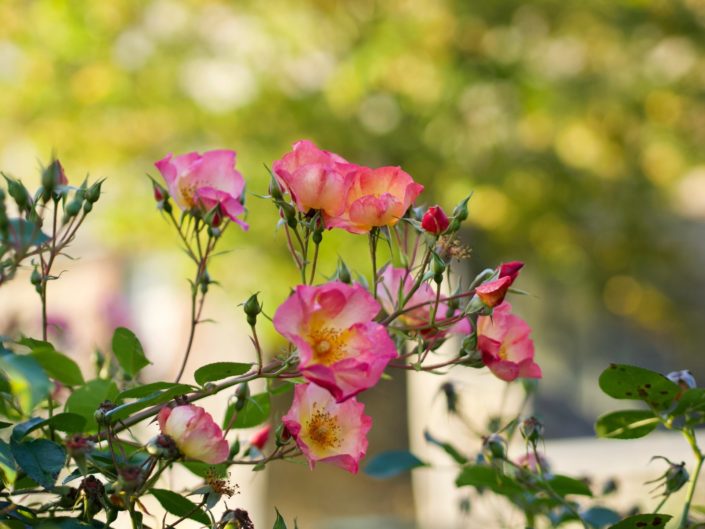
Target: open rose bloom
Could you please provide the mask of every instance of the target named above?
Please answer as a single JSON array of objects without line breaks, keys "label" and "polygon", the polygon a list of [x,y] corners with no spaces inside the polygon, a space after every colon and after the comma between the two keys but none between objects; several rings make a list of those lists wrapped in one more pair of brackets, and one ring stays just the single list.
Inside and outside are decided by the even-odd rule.
[{"label": "open rose bloom", "polygon": [[238,217],[244,213],[244,207],[242,203],[242,196],[244,189],[244,178],[235,168],[236,152],[228,150],[215,150],[206,152],[202,155],[194,152],[174,157],[170,154],[155,164],[165,180],[169,192],[178,206],[185,211],[194,209],[206,212],[219,205],[223,214],[247,230],[247,224]]},{"label": "open rose bloom", "polygon": [[349,285],[336,281],[318,286],[298,285],[294,292],[277,310],[273,319],[275,328],[298,348],[300,359],[299,369],[305,378],[325,388],[332,393],[336,400],[341,401],[375,385],[379,380],[388,362],[398,355],[395,346],[383,325],[372,321],[380,310],[380,306],[361,285]]},{"label": "open rose bloom", "polygon": [[345,207],[345,198],[352,182],[349,176],[357,166],[351,164],[336,154],[318,149],[315,144],[307,140],[301,140],[293,145],[293,150],[282,157],[273,164],[273,172],[280,186],[290,194],[298,210],[305,214],[310,210],[321,210],[327,215],[333,216],[342,214]]},{"label": "open rose bloom", "polygon": [[407,298],[414,285],[414,277],[404,269],[387,266],[381,274],[381,284],[378,290],[383,307],[387,313],[391,314],[400,308],[420,306],[400,315],[398,320],[411,329],[418,329],[425,338],[440,338],[449,332],[455,334],[468,334],[471,330],[470,322],[465,318],[449,324],[444,327],[443,322],[446,317],[448,308],[446,304],[441,302],[437,308],[435,321],[439,328],[431,329],[432,309],[435,303],[436,293],[430,285],[424,282],[410,297],[402,307],[399,306],[403,297]]},{"label": "open rose bloom", "polygon": [[423,189],[423,186],[415,182],[410,175],[405,172],[399,167],[384,167],[373,169],[366,167],[359,167],[351,176],[351,184],[346,199],[346,204],[343,214],[325,218],[326,227],[339,227],[353,233],[368,233],[373,227],[393,226],[399,221]]},{"label": "open rose bloom", "polygon": [[297,444],[307,459],[312,469],[317,461],[331,463],[353,473],[357,473],[360,459],[365,455],[368,445],[367,436],[372,424],[371,418],[364,414],[364,406],[353,398],[338,404],[328,391],[312,383],[296,385],[292,407],[282,419],[283,424],[295,439]]},{"label": "open rose bloom", "polygon": [[168,407],[162,408],[158,415],[158,421],[162,433],[172,438],[178,448],[186,457],[199,460],[209,464],[217,464],[227,460],[229,452],[229,446],[220,428],[213,420],[210,414],[200,407],[191,404],[177,406],[172,409]]},{"label": "open rose bloom", "polygon": [[534,344],[529,336],[531,329],[525,321],[511,313],[511,306],[508,302],[504,302],[493,310],[492,316],[481,316],[478,320],[478,348],[481,353],[484,364],[499,378],[506,381],[511,381],[517,378],[541,378],[541,369],[534,361]]}]

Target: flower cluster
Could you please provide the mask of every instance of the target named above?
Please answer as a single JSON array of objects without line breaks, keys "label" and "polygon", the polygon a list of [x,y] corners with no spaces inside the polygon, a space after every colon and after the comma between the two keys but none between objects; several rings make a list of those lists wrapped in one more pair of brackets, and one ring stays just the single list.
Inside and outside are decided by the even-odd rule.
[{"label": "flower cluster", "polygon": [[[272,322],[276,330],[292,344],[298,374],[306,380],[296,386],[292,406],[281,422],[311,465],[322,460],[356,473],[367,448],[366,436],[372,422],[355,396],[377,384],[392,360],[416,354],[420,369],[429,353],[454,334],[474,344],[473,351],[497,377],[509,381],[521,377],[540,377],[540,369],[533,361],[533,346],[526,323],[512,314],[504,299],[524,264],[511,261],[481,276],[474,288],[456,290],[454,295],[444,295],[441,289],[452,260],[464,257],[455,234],[468,215],[466,198],[448,216],[441,207],[415,208],[414,203],[424,188],[400,167],[368,167],[352,163],[337,154],[319,148],[313,143],[303,139],[272,165],[271,197],[279,210],[293,257],[302,274],[302,281],[275,311]],[[202,236],[198,226],[209,226],[206,244],[188,250],[200,270],[194,282],[205,295],[208,285],[207,265],[210,251],[225,225],[220,226],[224,218],[244,227],[244,177],[235,169],[236,153],[223,150],[166,157],[155,164],[165,179],[166,189],[155,182],[155,196],[161,209],[171,214],[169,198],[196,221],[193,235],[182,234],[182,240]],[[220,462],[228,456],[228,446],[222,432],[205,411],[190,404],[165,409],[158,415],[162,433],[172,439],[179,454],[207,462]],[[353,234],[369,234],[374,273],[371,286],[354,282],[343,262],[335,276],[322,284],[314,284],[316,252],[309,277],[309,239],[318,247],[326,230],[338,228]],[[411,229],[416,245],[410,260],[376,266],[376,244],[381,236],[393,243],[408,246]],[[254,295],[243,307],[254,332],[261,306]],[[253,437],[250,445],[261,453],[270,431],[269,426]],[[421,262],[415,262],[420,244],[427,248]],[[413,354],[399,349],[416,340]],[[244,407],[247,397],[239,395],[237,404]],[[464,357],[456,362],[471,365]],[[301,243],[295,251],[292,240]]]}]

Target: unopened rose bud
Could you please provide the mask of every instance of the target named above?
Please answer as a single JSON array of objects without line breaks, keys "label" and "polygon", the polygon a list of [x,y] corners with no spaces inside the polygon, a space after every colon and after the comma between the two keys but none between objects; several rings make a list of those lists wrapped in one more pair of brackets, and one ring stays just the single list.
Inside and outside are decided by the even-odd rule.
[{"label": "unopened rose bud", "polygon": [[421,223],[422,227],[425,231],[434,235],[440,235],[448,229],[450,222],[446,214],[440,206],[434,206],[429,208],[427,212],[423,216]]},{"label": "unopened rose bud", "polygon": [[543,435],[544,428],[542,423],[537,418],[532,416],[524,420],[520,425],[520,432],[522,436],[527,442],[534,446],[536,446]]},{"label": "unopened rose bud", "polygon": [[260,451],[262,451],[268,440],[270,436],[271,432],[271,425],[266,425],[253,434],[250,440],[250,445],[256,448]]},{"label": "unopened rose bud", "polygon": [[336,279],[346,284],[351,284],[352,282],[351,274],[349,269],[343,260],[339,258],[338,265],[336,271]]},{"label": "unopened rose bud", "polygon": [[167,190],[156,182],[153,181],[153,194],[155,202],[159,202],[163,201],[169,197]]},{"label": "unopened rose bud", "polygon": [[688,472],[685,467],[685,463],[683,462],[680,464],[671,464],[665,475],[665,494],[670,494],[679,490],[689,481],[690,477]]},{"label": "unopened rose bud", "polygon": [[462,200],[454,209],[452,213],[453,218],[461,222],[467,219],[468,215],[468,207],[467,205],[470,198],[470,194],[469,196]]},{"label": "unopened rose bud", "polygon": [[492,459],[506,459],[507,443],[500,435],[495,433],[485,438],[483,444],[483,448],[486,454]]},{"label": "unopened rose bud", "polygon": [[262,306],[258,300],[258,294],[254,294],[245,302],[243,307],[244,311],[247,316],[247,321],[250,326],[254,326],[256,323],[257,317],[261,312]]},{"label": "unopened rose bud", "polygon": [[30,280],[33,285],[37,286],[41,285],[42,281],[42,274],[38,271],[37,267],[35,267],[32,272],[30,278]]},{"label": "unopened rose bud", "polygon": [[63,167],[58,159],[52,162],[42,173],[42,186],[44,190],[43,198],[45,202],[48,201],[52,197],[57,186],[66,186],[68,183]]},{"label": "unopened rose bud", "polygon": [[510,285],[515,281],[520,271],[523,267],[524,263],[520,261],[510,261],[512,262],[502,263],[498,269],[499,273],[499,278],[509,277],[511,281],[510,280]]},{"label": "unopened rose bud", "polygon": [[246,382],[242,382],[238,387],[235,394],[236,398],[235,409],[237,411],[241,411],[244,407],[246,403],[250,396],[249,386]]},{"label": "unopened rose bud", "polygon": [[269,189],[269,193],[272,198],[276,201],[283,201],[283,195],[282,190],[277,180],[272,176],[270,180]]},{"label": "unopened rose bud", "polygon": [[29,211],[31,208],[31,198],[29,193],[25,186],[18,180],[12,179],[5,176],[7,182],[9,195],[11,196],[21,211]]},{"label": "unopened rose bud", "polygon": [[293,229],[295,229],[297,225],[296,214],[296,210],[292,205],[285,202],[280,202],[279,205],[282,212],[283,216],[287,222],[288,226]]},{"label": "unopened rose bud", "polygon": [[99,200],[101,193],[101,189],[103,180],[99,180],[89,187],[86,191],[85,195],[85,199],[92,204],[97,202]]},{"label": "unopened rose bud", "polygon": [[443,275],[446,269],[446,265],[442,259],[438,255],[434,253],[431,260],[431,272],[433,273],[434,281],[439,284],[443,282]]},{"label": "unopened rose bud", "polygon": [[69,202],[65,207],[64,212],[66,218],[71,218],[76,216],[80,213],[83,203],[82,199],[75,198]]},{"label": "unopened rose bud", "polygon": [[87,214],[91,212],[93,207],[93,203],[88,201],[86,201],[83,205],[83,210],[84,214]]},{"label": "unopened rose bud", "polygon": [[510,277],[504,277],[483,284],[475,288],[475,293],[488,308],[494,308],[503,302],[512,281]]},{"label": "unopened rose bud", "polygon": [[679,371],[670,372],[666,377],[673,382],[679,385],[683,389],[691,389],[697,387],[696,381],[692,374],[689,370],[683,370]]},{"label": "unopened rose bud", "polygon": [[322,241],[322,236],[323,230],[317,228],[313,233],[312,238],[313,242],[317,245],[319,245]]}]

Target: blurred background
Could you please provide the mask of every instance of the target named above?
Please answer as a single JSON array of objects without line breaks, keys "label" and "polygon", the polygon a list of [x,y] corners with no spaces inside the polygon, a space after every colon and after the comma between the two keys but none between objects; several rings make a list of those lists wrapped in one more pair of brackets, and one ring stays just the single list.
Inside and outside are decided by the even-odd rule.
[{"label": "blurred background", "polygon": [[[550,438],[591,436],[594,418],[612,405],[597,393],[596,378],[609,361],[631,362],[666,372],[689,367],[697,379],[705,379],[705,149],[705,0],[553,0],[473,2],[447,0],[251,1],[181,0],[1,0],[0,9],[0,170],[29,182],[36,181],[40,161],[59,155],[73,184],[85,177],[107,178],[103,197],[75,248],[80,264],[66,263],[67,294],[56,296],[56,316],[79,356],[104,343],[115,325],[129,322],[153,352],[155,377],[170,373],[186,331],[189,268],[173,234],[154,207],[146,173],[157,175],[152,163],[169,152],[230,148],[238,151],[238,166],[248,182],[249,233],[230,231],[221,246],[233,251],[216,262],[212,275],[223,285],[205,311],[230,339],[217,355],[249,354],[237,303],[264,286],[265,307],[272,311],[296,280],[269,203],[255,196],[266,192],[268,166],[298,139],[308,138],[354,162],[367,165],[400,165],[426,187],[422,202],[450,208],[472,190],[470,220],[463,237],[473,251],[467,274],[513,258],[527,262],[519,287],[531,293],[512,302],[532,327],[544,376],[535,405]],[[414,508],[408,478],[388,486],[321,467],[315,482],[306,469],[271,470],[265,489],[292,513],[310,509],[300,520],[330,519],[361,512],[411,521]],[[369,452],[408,446],[407,421],[394,407],[405,407],[406,380],[399,377],[364,396],[377,423]],[[0,333],[15,325],[38,326],[38,300],[23,277],[0,291]],[[353,266],[366,264],[354,237],[326,234],[327,275],[339,254]],[[219,344],[201,342],[202,358],[210,359]],[[281,346],[269,328],[269,347]],[[327,526],[346,528],[344,519]],[[332,487],[320,486],[325,475]]]}]

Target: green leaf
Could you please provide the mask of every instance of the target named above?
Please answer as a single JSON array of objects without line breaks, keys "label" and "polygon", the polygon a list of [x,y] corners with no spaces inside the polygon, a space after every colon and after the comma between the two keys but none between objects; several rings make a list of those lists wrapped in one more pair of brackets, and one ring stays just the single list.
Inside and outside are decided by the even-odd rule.
[{"label": "green leaf", "polygon": [[413,454],[407,451],[387,451],[378,454],[371,458],[364,470],[365,474],[378,479],[385,479],[397,476],[418,467],[427,465]]},{"label": "green leaf", "polygon": [[164,382],[153,382],[155,383],[146,384],[131,388],[120,393],[117,398],[119,400],[123,400],[129,398],[142,398],[154,394],[163,390],[169,390],[178,388],[181,393],[185,394],[193,391],[196,387],[188,384]]},{"label": "green leaf", "polygon": [[46,426],[50,426],[59,431],[70,433],[79,433],[84,431],[86,420],[83,416],[73,413],[64,412],[66,413],[60,413],[48,419],[36,417],[34,417],[23,423],[16,425],[12,433],[12,439],[18,442],[22,440],[26,435],[39,428]]},{"label": "green leaf", "polygon": [[287,529],[287,527],[285,522],[279,511],[275,507],[276,515],[276,519],[274,524],[273,529]]},{"label": "green leaf", "polygon": [[671,515],[661,514],[640,514],[631,516],[610,527],[609,529],[663,529],[672,517]]},{"label": "green leaf", "polygon": [[523,488],[512,478],[504,474],[498,469],[494,467],[486,465],[473,465],[464,467],[455,482],[457,487],[466,486],[472,486],[476,488],[487,488],[498,494],[508,496],[514,496],[523,492]]},{"label": "green leaf", "polygon": [[[238,412],[236,412],[234,403],[228,406],[223,423],[223,428],[247,428],[259,425],[269,418],[271,404],[270,403],[270,397],[268,393],[261,393],[253,396],[248,399],[243,409]],[[232,420],[234,414],[237,414],[235,419]]]},{"label": "green leaf", "polygon": [[18,466],[32,479],[44,488],[49,489],[53,486],[66,460],[66,454],[64,448],[54,442],[44,439],[36,439],[30,441],[19,443],[14,440],[11,443],[11,451]]},{"label": "green leaf", "polygon": [[698,411],[701,412],[705,411],[705,388],[692,388],[684,391],[678,400],[677,404],[674,409],[670,412],[670,416],[677,416]]},{"label": "green leaf", "polygon": [[29,348],[33,352],[54,352],[55,350],[54,346],[50,342],[36,339],[27,336],[23,336],[17,343],[24,346]]},{"label": "green leaf", "polygon": [[54,351],[37,351],[30,354],[29,356],[38,362],[49,376],[68,386],[75,386],[83,384],[85,382],[80,369],[76,362],[60,352]]},{"label": "green leaf", "polygon": [[643,401],[653,408],[658,409],[665,409],[673,403],[677,395],[681,392],[681,388],[662,374],[635,366],[620,364],[611,364],[601,375],[599,379],[600,388],[608,395],[616,399],[639,400]]},{"label": "green leaf", "polygon": [[167,390],[153,392],[145,397],[139,399],[133,402],[121,405],[108,412],[107,417],[113,422],[121,420],[138,411],[156,405],[165,403],[177,396],[182,395],[192,390],[191,386],[183,384],[175,384]]},{"label": "green leaf", "polygon": [[244,374],[248,372],[253,364],[249,363],[218,362],[199,367],[194,374],[194,378],[197,383],[202,385],[208,382],[219,380],[232,376],[236,376]]},{"label": "green leaf", "polygon": [[572,495],[592,496],[592,493],[588,485],[583,481],[570,477],[562,475],[554,475],[549,479],[547,480],[553,490],[561,496]]},{"label": "green leaf", "polygon": [[51,389],[51,384],[45,372],[36,360],[28,356],[12,355],[0,356],[0,369],[4,371],[8,379],[12,393],[24,414],[29,415],[36,406],[47,397]]},{"label": "green leaf", "polygon": [[100,404],[105,400],[115,401],[119,392],[115,383],[111,380],[95,379],[76,389],[68,398],[65,405],[65,410],[68,412],[78,414],[86,419],[85,431],[88,433],[96,432],[98,428],[94,415]]},{"label": "green leaf", "polygon": [[120,365],[127,374],[131,376],[135,375],[143,368],[151,363],[147,360],[140,342],[134,333],[128,329],[123,327],[118,327],[115,331],[112,340],[112,349]]},{"label": "green leaf", "polygon": [[2,480],[6,487],[11,487],[16,478],[17,472],[16,464],[9,444],[4,441],[0,440],[0,471],[2,474]]},{"label": "green leaf", "polygon": [[595,426],[595,430],[598,437],[606,438],[627,439],[633,439],[643,437],[647,435],[657,427],[659,423],[659,419],[651,410],[621,410],[603,415],[597,419]]},{"label": "green leaf", "polygon": [[595,529],[601,529],[609,524],[613,524],[619,521],[621,517],[617,512],[611,509],[597,506],[589,509],[582,514],[583,520]]},{"label": "green leaf", "polygon": [[150,489],[151,493],[166,511],[176,516],[189,518],[205,525],[210,525],[210,519],[204,511],[191,501],[179,494],[165,489]]},{"label": "green leaf", "polygon": [[209,474],[213,474],[218,478],[223,478],[227,477],[227,464],[220,464],[214,465],[205,463],[198,461],[181,461],[181,463],[184,467],[197,476],[204,478]]},{"label": "green leaf", "polygon": [[14,218],[9,220],[8,238],[4,238],[0,231],[0,241],[4,242],[8,242],[13,246],[18,246],[26,248],[34,246],[40,245],[50,240],[50,237],[41,231],[36,224],[19,218]]},{"label": "green leaf", "polygon": [[442,441],[432,436],[427,429],[424,433],[424,437],[427,442],[443,449],[453,460],[462,465],[469,463],[467,457],[460,453],[454,446],[447,442]]}]

